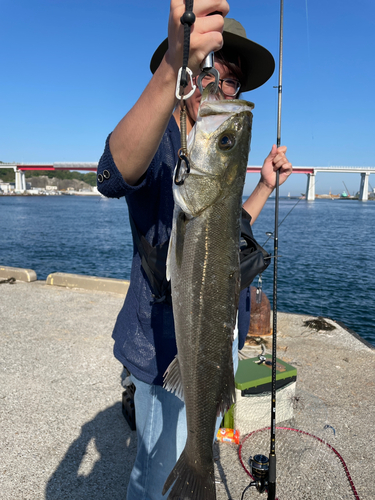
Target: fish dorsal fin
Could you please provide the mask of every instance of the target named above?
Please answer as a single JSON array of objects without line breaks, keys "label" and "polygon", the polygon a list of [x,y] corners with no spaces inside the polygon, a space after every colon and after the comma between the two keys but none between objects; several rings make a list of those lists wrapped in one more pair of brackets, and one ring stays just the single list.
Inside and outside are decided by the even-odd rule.
[{"label": "fish dorsal fin", "polygon": [[178,397],[184,402],[184,396],[182,380],[180,367],[179,362],[177,354],[176,356],[170,364],[167,369],[164,375],[164,380],[163,387],[167,390],[174,393]]}]

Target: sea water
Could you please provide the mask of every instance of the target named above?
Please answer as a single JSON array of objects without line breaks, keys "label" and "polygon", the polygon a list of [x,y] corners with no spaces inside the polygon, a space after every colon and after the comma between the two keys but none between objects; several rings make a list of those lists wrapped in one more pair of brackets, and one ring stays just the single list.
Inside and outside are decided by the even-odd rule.
[{"label": "sea water", "polygon": [[[321,199],[311,202],[295,199],[280,199],[279,213],[278,264],[278,289],[277,301],[278,311],[328,317],[340,321],[367,340],[375,345],[375,202]],[[125,279],[129,279],[133,247],[125,199],[108,199],[98,196],[0,196],[0,265],[29,268],[36,272],[39,279],[43,280],[52,272],[62,272]],[[273,238],[268,238],[265,232],[274,232],[275,201],[270,198],[253,227],[255,237],[269,252],[273,252]],[[272,303],[273,269],[272,263],[263,275],[263,291]],[[258,285],[255,278],[253,285]]]}]

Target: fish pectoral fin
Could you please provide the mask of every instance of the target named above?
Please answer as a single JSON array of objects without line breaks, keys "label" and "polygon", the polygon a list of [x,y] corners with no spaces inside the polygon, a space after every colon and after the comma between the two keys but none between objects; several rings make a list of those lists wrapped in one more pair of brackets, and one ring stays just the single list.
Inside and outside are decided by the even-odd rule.
[{"label": "fish pectoral fin", "polygon": [[179,361],[177,355],[169,365],[164,375],[164,380],[163,387],[167,390],[174,393],[178,397],[184,402],[184,394],[181,373]]},{"label": "fish pectoral fin", "polygon": [[166,277],[167,281],[170,281],[171,277],[171,255],[173,244],[173,232],[172,232],[169,243],[166,261]]},{"label": "fish pectoral fin", "polygon": [[175,207],[173,214],[172,229],[170,237],[167,255],[166,262],[166,277],[167,281],[171,281],[172,263],[172,255],[173,249],[175,245],[176,235],[176,220],[178,216],[179,212],[179,211],[178,207]]}]

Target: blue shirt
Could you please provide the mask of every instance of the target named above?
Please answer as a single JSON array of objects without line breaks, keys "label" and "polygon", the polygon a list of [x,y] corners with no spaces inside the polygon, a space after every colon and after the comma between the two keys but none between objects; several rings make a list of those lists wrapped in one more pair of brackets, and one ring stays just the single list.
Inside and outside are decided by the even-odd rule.
[{"label": "blue shirt", "polygon": [[[135,377],[147,383],[162,385],[164,373],[177,352],[172,307],[166,303],[154,303],[148,280],[142,267],[139,253],[136,247],[134,247],[129,289],[123,306],[118,316],[112,336],[114,340],[114,355]],[[174,204],[172,190],[173,174],[177,159],[177,154],[180,147],[180,132],[174,117],[172,116],[156,153],[147,171],[136,186],[131,186],[126,183],[115,165],[109,147],[109,138],[107,139],[104,152],[99,162],[97,175],[99,191],[105,196],[119,198],[125,196],[131,216],[139,230],[152,246],[164,243],[170,237]],[[244,290],[240,297],[239,332],[239,344],[242,348],[249,327],[250,297],[248,290]]]}]

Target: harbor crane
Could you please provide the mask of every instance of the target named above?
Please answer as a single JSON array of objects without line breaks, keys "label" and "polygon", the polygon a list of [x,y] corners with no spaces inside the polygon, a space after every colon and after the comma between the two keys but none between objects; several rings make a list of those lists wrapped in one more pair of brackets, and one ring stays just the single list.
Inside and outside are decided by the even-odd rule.
[{"label": "harbor crane", "polygon": [[344,182],[343,180],[343,183],[346,190],[348,196],[350,197],[351,196],[347,187]]}]

